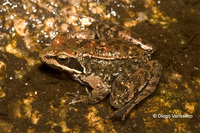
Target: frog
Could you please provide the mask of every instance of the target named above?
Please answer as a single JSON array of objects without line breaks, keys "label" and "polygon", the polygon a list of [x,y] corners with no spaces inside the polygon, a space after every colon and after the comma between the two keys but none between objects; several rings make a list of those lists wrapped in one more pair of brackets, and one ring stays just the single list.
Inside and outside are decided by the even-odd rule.
[{"label": "frog", "polygon": [[110,119],[116,116],[121,116],[123,121],[127,115],[137,104],[155,91],[159,82],[161,75],[162,65],[156,60],[151,60],[151,56],[155,51],[155,47],[142,39],[135,33],[127,28],[117,24],[97,21],[92,24],[89,30],[77,31],[72,31],[64,35],[60,35],[52,41],[52,45],[42,50],[39,54],[41,61],[54,68],[68,73],[76,80],[82,84],[92,88],[92,91],[87,95],[82,95],[72,100],[71,105],[79,102],[91,104],[95,104],[109,97],[111,105],[116,109],[113,114],[110,115],[97,121],[98,122],[102,120]]}]

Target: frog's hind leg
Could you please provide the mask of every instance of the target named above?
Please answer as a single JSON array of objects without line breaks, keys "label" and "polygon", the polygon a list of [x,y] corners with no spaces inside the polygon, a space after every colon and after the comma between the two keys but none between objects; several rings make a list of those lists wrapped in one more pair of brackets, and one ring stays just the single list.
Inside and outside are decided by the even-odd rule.
[{"label": "frog's hind leg", "polygon": [[149,71],[150,75],[146,78],[148,78],[148,81],[144,84],[146,85],[142,88],[143,89],[139,91],[135,98],[133,98],[130,102],[125,105],[126,109],[128,106],[128,108],[124,114],[123,115],[122,120],[124,120],[126,115],[128,114],[133,107],[148,96],[155,91],[161,76],[161,71],[162,67],[161,64],[160,64],[155,60],[151,60],[153,61],[148,62],[144,67],[142,71],[146,71],[144,70],[147,69],[152,68]]},{"label": "frog's hind leg", "polygon": [[[107,119],[110,119],[116,116],[122,116],[122,120],[124,120],[126,115],[130,112],[131,109],[141,101],[154,92],[156,88],[160,78],[161,74],[161,70],[162,68],[160,64],[155,60],[153,60],[144,65],[143,67],[138,70],[133,74],[130,76],[129,76],[126,74],[128,73],[124,71],[115,81],[112,87],[111,97],[112,101],[114,100],[115,102],[112,102],[110,103],[115,107],[119,109],[114,112],[114,113],[107,117],[99,120],[94,123]],[[115,94],[115,91],[118,92],[114,89],[119,89],[120,87],[120,90],[127,90],[127,88],[129,88],[128,92],[129,92],[129,95],[124,99],[126,100],[122,100],[122,98],[124,94],[119,95]],[[132,85],[130,85],[130,83],[132,80]],[[123,104],[119,102],[124,101]],[[132,70],[128,71],[128,72],[132,72],[130,71]],[[124,80],[125,78],[127,81]],[[131,86],[132,89],[130,89]],[[123,80],[123,84],[122,83]]]}]

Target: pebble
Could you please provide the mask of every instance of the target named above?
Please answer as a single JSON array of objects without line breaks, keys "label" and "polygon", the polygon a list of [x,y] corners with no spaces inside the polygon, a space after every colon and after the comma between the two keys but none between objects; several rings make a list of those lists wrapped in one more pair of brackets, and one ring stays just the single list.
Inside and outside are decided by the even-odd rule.
[{"label": "pebble", "polygon": [[28,24],[24,19],[20,18],[15,18],[14,21],[14,28],[17,33],[21,36],[24,36],[29,35],[29,30],[27,28],[27,24]]}]

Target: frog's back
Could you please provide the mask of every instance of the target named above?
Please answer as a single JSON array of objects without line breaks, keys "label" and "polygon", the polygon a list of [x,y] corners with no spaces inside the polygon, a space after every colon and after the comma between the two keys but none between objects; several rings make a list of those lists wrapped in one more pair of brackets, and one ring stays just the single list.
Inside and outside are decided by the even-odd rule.
[{"label": "frog's back", "polygon": [[72,39],[68,39],[66,43],[62,44],[59,46],[54,46],[57,47],[57,51],[59,52],[58,48],[59,49],[62,51],[64,50],[65,52],[69,54],[69,56],[78,57],[89,57],[99,59],[109,60],[124,59],[141,58],[149,56],[150,54],[149,52],[144,50],[137,45],[132,45],[132,43],[130,42],[119,39],[109,39],[105,40],[85,39],[78,39],[80,40]]}]

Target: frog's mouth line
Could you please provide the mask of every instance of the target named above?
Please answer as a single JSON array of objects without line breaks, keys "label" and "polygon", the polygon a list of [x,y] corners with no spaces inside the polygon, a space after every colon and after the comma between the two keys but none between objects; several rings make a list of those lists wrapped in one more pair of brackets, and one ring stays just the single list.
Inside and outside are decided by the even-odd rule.
[{"label": "frog's mouth line", "polygon": [[[58,67],[58,69],[66,71],[70,73],[76,73],[81,74],[82,72],[72,68],[68,67],[64,65],[62,65],[54,58],[49,56],[48,58],[45,56],[40,56],[40,57],[42,61],[43,62],[47,64],[48,65],[49,65],[53,68],[57,69]],[[48,61],[48,64],[47,63]]]}]

